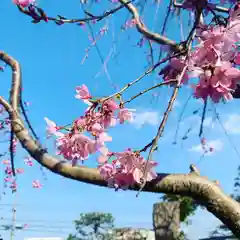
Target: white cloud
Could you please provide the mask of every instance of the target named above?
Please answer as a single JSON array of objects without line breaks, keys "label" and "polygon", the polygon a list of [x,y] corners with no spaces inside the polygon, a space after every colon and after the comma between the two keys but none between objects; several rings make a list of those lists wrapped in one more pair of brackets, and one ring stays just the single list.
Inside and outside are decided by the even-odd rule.
[{"label": "white cloud", "polygon": [[188,150],[188,151],[193,152],[199,153],[203,153],[202,145],[200,143],[199,145],[195,145],[193,146],[189,149]]},{"label": "white cloud", "polygon": [[228,133],[233,134],[240,134],[240,115],[238,114],[231,114],[225,122],[224,125],[224,127]]},{"label": "white cloud", "polygon": [[132,122],[136,127],[136,128],[140,128],[144,125],[148,125],[155,126],[159,124],[160,120],[160,116],[158,112],[154,111],[145,111],[143,112],[137,112],[133,114],[134,116],[134,118]]},{"label": "white cloud", "polygon": [[[210,155],[214,153],[222,151],[224,145],[222,141],[217,139],[218,140],[207,141],[207,149],[212,148],[213,148],[213,151],[211,152],[209,152],[205,155]],[[201,144],[193,146],[187,151],[199,153],[202,154],[204,153],[204,149],[203,149]]]},{"label": "white cloud", "polygon": [[[189,117],[188,117],[181,122],[181,126],[182,125],[192,126],[193,125],[197,127],[195,128],[199,130],[201,123],[201,117],[197,115],[193,115]],[[206,117],[204,120],[203,125],[204,127],[209,128],[214,128],[215,126],[215,122],[214,122],[212,117]]]},{"label": "white cloud", "polygon": [[204,119],[203,127],[204,126],[205,127],[214,128],[215,124],[215,123],[212,118],[213,117],[208,117]]}]

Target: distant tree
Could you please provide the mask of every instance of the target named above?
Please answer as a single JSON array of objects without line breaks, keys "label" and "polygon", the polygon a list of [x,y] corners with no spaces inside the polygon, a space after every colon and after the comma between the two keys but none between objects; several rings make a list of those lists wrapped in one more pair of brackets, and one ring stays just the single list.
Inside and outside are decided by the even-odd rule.
[{"label": "distant tree", "polygon": [[84,213],[80,214],[80,219],[74,221],[76,230],[76,234],[74,235],[70,234],[67,239],[68,240],[110,240],[111,238],[111,234],[110,232],[112,228],[113,230],[114,224],[114,219],[112,215],[113,214],[107,213],[92,212],[90,213]]},{"label": "distant tree", "polygon": [[71,234],[70,234],[67,239],[68,240],[78,240],[79,238]]}]

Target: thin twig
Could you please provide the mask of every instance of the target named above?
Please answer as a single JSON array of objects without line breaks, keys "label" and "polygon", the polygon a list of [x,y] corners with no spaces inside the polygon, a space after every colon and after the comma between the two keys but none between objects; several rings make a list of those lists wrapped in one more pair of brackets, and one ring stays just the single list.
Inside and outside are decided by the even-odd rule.
[{"label": "thin twig", "polygon": [[10,153],[10,157],[12,172],[13,176],[15,177],[16,175],[14,163],[14,143],[13,145],[14,141],[14,134],[12,126],[11,126],[10,141],[10,148],[9,146]]},{"label": "thin twig", "polygon": [[[172,0],[170,0],[168,7],[168,8],[165,19],[164,20],[161,32],[161,35],[164,35],[166,30],[167,25],[169,18],[171,12]],[[158,59],[161,59],[162,55],[162,48],[160,48],[159,56]]]},{"label": "thin twig", "polygon": [[162,82],[153,86],[142,91],[132,97],[128,100],[123,103],[124,104],[130,103],[131,101],[140,96],[154,89],[159,87],[168,85],[172,84],[177,83],[177,80],[170,80],[168,81]]},{"label": "thin twig", "polygon": [[192,96],[192,93],[191,93],[188,98],[183,107],[179,117],[177,126],[174,138],[174,142],[176,143],[177,142],[177,138],[180,124],[185,111],[188,103]]},{"label": "thin twig", "polygon": [[150,68],[139,77],[133,81],[129,83],[125,86],[119,91],[107,97],[102,99],[102,101],[105,101],[110,99],[118,95],[120,95],[130,87],[138,82],[145,77],[151,73],[158,67],[162,64],[166,62],[172,58],[179,56],[185,52],[183,51],[184,52],[180,52],[176,54],[169,56],[163,59],[154,65],[154,66]]},{"label": "thin twig", "polygon": [[199,133],[199,137],[201,137],[203,132],[203,124],[205,119],[207,106],[207,100],[208,100],[207,98],[204,102],[203,113],[202,114],[200,128]]},{"label": "thin twig", "polygon": [[218,121],[220,126],[222,129],[222,130],[228,139],[230,143],[234,149],[234,150],[236,153],[239,159],[240,159],[240,154],[237,148],[230,137],[225,128],[223,125],[218,113],[217,114],[217,110],[216,108],[212,103],[213,110],[214,108],[215,115]]},{"label": "thin twig", "polygon": [[182,79],[187,69],[187,66],[185,66],[182,71],[178,78],[177,83],[173,91],[173,93],[168,104],[168,106],[165,112],[162,120],[160,125],[159,126],[157,133],[152,143],[149,153],[146,163],[144,167],[143,174],[143,183],[137,194],[137,197],[139,194],[145,186],[146,184],[146,180],[147,166],[149,161],[151,160],[153,152],[154,152],[157,146],[159,138],[161,137],[163,132],[169,115],[172,109],[174,103],[177,97],[178,92],[181,85]]}]

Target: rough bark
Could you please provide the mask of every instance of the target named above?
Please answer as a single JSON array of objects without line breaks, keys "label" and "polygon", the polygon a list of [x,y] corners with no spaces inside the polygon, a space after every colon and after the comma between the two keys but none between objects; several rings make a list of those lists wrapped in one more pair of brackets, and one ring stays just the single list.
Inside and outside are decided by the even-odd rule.
[{"label": "rough bark", "polygon": [[[167,193],[190,196],[191,197],[204,206],[225,224],[236,236],[240,238],[240,204],[225,194],[224,194],[217,184],[209,180],[205,177],[202,177],[194,173],[190,174],[158,174],[157,179],[146,184],[146,185],[142,191],[160,193]],[[10,66],[12,69],[12,83],[9,102],[2,97],[0,97],[0,103],[4,106],[10,117],[13,130],[16,136],[25,150],[38,162],[49,170],[62,176],[82,182],[96,185],[106,187],[107,183],[101,177],[97,169],[93,169],[85,167],[74,167],[67,163],[53,156],[49,155],[45,149],[43,149],[37,141],[33,139],[25,126],[18,109],[19,107],[21,84],[21,71],[20,64],[14,59],[5,53],[0,51],[0,59]],[[135,185],[129,190],[139,190],[139,185]]]},{"label": "rough bark", "polygon": [[179,237],[180,221],[180,206],[179,208],[180,203],[178,202],[162,202],[158,203],[153,204],[153,226],[155,234],[155,239],[158,240],[175,240]]}]

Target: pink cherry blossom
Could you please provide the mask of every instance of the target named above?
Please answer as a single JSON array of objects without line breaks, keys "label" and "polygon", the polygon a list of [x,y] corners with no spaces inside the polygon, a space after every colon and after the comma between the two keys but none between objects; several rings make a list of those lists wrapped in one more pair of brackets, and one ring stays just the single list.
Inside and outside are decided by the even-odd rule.
[{"label": "pink cherry blossom", "polygon": [[118,114],[118,118],[121,125],[122,124],[126,121],[131,121],[133,120],[133,116],[132,111],[134,110],[130,111],[129,109],[123,108],[122,110],[121,108]]},{"label": "pink cherry blossom", "polygon": [[58,135],[58,132],[57,132],[59,129],[59,127],[57,127],[56,123],[52,121],[45,117],[44,120],[46,121],[47,125],[46,132],[47,130],[47,136],[48,138],[52,136],[53,135]]},{"label": "pink cherry blossom", "polygon": [[39,180],[34,180],[32,183],[32,187],[35,188],[41,188],[42,186],[42,185]]},{"label": "pink cherry blossom", "polygon": [[11,149],[15,154],[17,145],[17,140],[15,137],[12,142],[12,149]]},{"label": "pink cherry blossom", "polygon": [[5,174],[10,175],[12,175],[12,170],[10,166],[6,166],[5,170]]},{"label": "pink cherry blossom", "polygon": [[31,158],[32,157],[27,157],[24,159],[24,163],[28,166],[33,166],[33,162]]},{"label": "pink cherry blossom", "polygon": [[[175,80],[176,80],[179,75],[180,75],[184,68],[186,64],[181,60],[177,58],[172,58],[169,62],[159,73],[159,75],[163,75],[163,77],[164,81]],[[187,73],[184,73],[183,78],[182,76],[182,81],[183,83],[187,83],[189,78],[188,77]]]},{"label": "pink cherry blossom", "polygon": [[10,161],[8,160],[3,160],[3,164],[8,165],[10,164]]},{"label": "pink cherry blossom", "polygon": [[117,121],[112,112],[105,112],[102,117],[101,120],[101,122],[104,127],[105,128],[112,127],[116,125]]},{"label": "pink cherry blossom", "polygon": [[76,93],[78,93],[74,96],[78,99],[82,99],[83,100],[90,99],[91,97],[91,96],[87,87],[85,87],[87,86],[83,84],[80,88],[80,86],[76,87]]},{"label": "pink cherry blossom", "polygon": [[17,170],[16,168],[16,173],[19,174],[20,174],[24,173],[24,169],[22,168],[18,168]]},{"label": "pink cherry blossom", "polygon": [[29,6],[29,5],[34,3],[36,1],[32,0],[13,0],[14,4],[16,4],[22,7],[26,7]]},{"label": "pink cherry blossom", "polygon": [[119,109],[119,105],[112,99],[110,99],[106,101],[103,103],[103,109],[111,111],[114,111]]},{"label": "pink cherry blossom", "polygon": [[4,180],[6,182],[12,182],[13,180],[13,179],[9,177],[5,177]]},{"label": "pink cherry blossom", "polygon": [[232,65],[228,62],[221,62],[220,66],[205,68],[203,72],[199,71],[199,75],[200,79],[199,84],[196,85],[195,91],[195,95],[197,98],[201,98],[205,99],[209,96],[211,97],[213,101],[217,102],[222,98],[226,100],[230,100],[232,97],[231,93],[236,86],[236,82],[240,80],[240,70],[237,69],[231,66]]},{"label": "pink cherry blossom", "polygon": [[116,160],[112,161],[112,165],[106,162],[99,167],[100,174],[107,180],[109,184],[113,187],[122,188],[127,188],[132,185],[136,182],[140,184],[144,177],[144,168],[146,171],[146,180],[149,181],[157,177],[156,173],[151,169],[157,165],[154,161],[149,161],[146,167],[146,162],[144,158],[137,153],[132,152],[130,148],[124,152],[112,154],[116,157]]},{"label": "pink cherry blossom", "polygon": [[80,160],[85,160],[88,158],[89,154],[94,154],[97,150],[97,142],[91,139],[83,134],[76,134],[72,135],[64,135],[64,136],[57,139],[57,144],[58,154],[62,154],[66,160],[71,160],[75,159]]},{"label": "pink cherry blossom", "polygon": [[235,58],[234,60],[235,64],[240,65],[240,53],[238,53]]},{"label": "pink cherry blossom", "polygon": [[[119,105],[114,98],[108,98],[110,99],[97,102],[93,104],[85,111],[83,116],[81,116],[74,121],[70,128],[57,127],[56,124],[48,119],[45,119],[48,125],[47,130],[48,135],[56,135],[56,142],[57,154],[61,155],[73,165],[77,165],[79,160],[82,161],[86,160],[91,154],[100,154],[97,159],[99,165],[99,170],[101,174],[108,182],[110,186],[117,188],[125,188],[136,183],[141,183],[142,179],[144,176],[143,169],[145,169],[146,163],[145,159],[135,152],[129,149],[121,153],[114,153],[109,151],[105,144],[108,142],[112,141],[112,137],[108,135],[107,130],[108,128],[116,125],[118,119],[120,124],[124,123],[126,121],[131,121],[133,117],[132,114],[133,110],[125,108],[120,108]],[[76,98],[87,99],[92,96],[90,96],[88,89],[84,84],[82,87],[77,87],[77,94]],[[148,166],[146,168],[146,173],[147,181],[149,181],[156,177],[156,175],[152,169],[156,164],[150,161]],[[116,158],[110,164],[111,158]],[[68,132],[59,132],[62,130],[67,131]],[[28,160],[24,162],[28,164]]]},{"label": "pink cherry blossom", "polygon": [[13,190],[11,191],[16,191],[17,189],[17,184],[15,180],[11,183],[10,188]]},{"label": "pink cherry blossom", "polygon": [[104,155],[100,155],[97,160],[99,164],[103,164],[107,162],[108,160],[108,156]]},{"label": "pink cherry blossom", "polygon": [[23,229],[26,229],[29,225],[28,224],[24,224],[23,227]]},{"label": "pink cherry blossom", "polygon": [[112,137],[111,137],[106,133],[104,132],[100,134],[98,139],[99,139],[100,142],[107,142],[112,141]]}]

